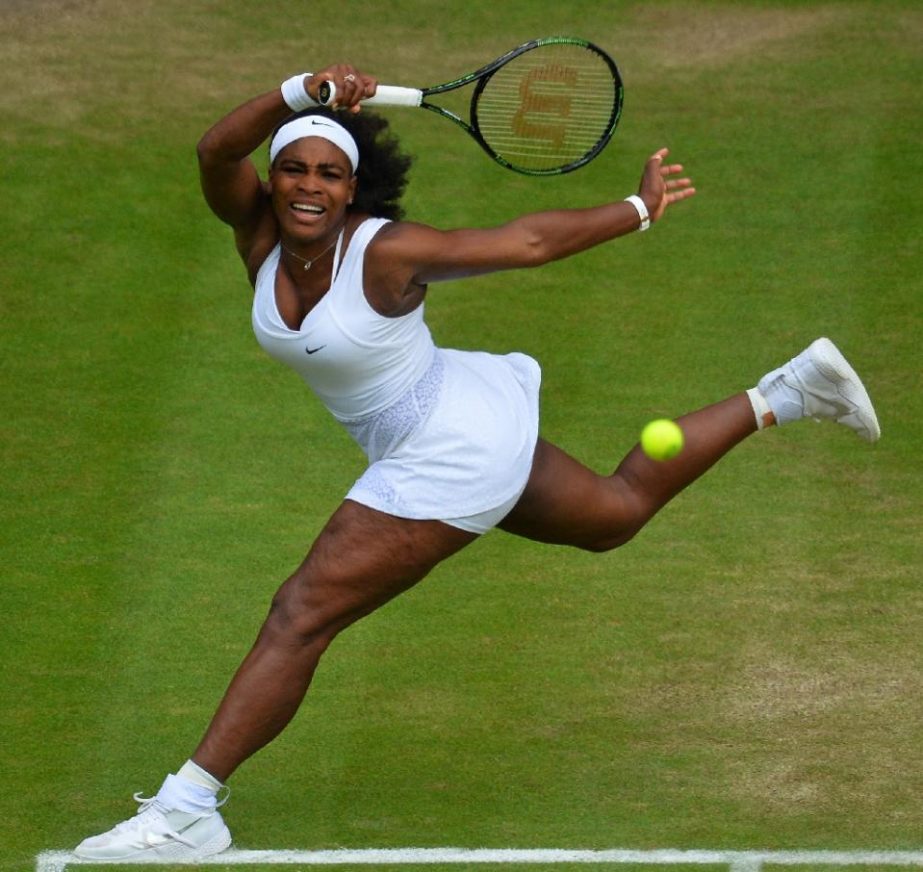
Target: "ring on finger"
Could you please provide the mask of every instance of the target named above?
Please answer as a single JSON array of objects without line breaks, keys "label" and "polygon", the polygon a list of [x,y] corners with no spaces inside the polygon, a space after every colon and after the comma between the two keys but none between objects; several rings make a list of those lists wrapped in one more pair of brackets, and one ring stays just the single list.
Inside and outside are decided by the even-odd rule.
[{"label": "ring on finger", "polygon": [[350,73],[345,76],[344,77],[344,81],[353,81],[357,80],[355,75]]}]

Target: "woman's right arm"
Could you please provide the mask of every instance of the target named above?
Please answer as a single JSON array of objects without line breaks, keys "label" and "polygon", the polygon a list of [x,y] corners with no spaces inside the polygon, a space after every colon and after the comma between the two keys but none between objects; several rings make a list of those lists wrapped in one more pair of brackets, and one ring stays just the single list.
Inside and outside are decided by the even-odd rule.
[{"label": "woman's right arm", "polygon": [[251,224],[265,206],[265,195],[262,181],[250,156],[292,111],[286,104],[279,88],[252,99],[235,109],[207,131],[198,144],[197,151],[202,189],[208,205],[220,220],[239,230]]}]

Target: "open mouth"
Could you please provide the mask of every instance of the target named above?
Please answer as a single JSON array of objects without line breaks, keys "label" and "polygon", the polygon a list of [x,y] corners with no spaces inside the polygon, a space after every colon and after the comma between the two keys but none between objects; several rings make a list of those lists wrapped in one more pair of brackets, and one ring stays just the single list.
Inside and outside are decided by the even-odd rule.
[{"label": "open mouth", "polygon": [[312,204],[296,203],[292,203],[290,207],[292,210],[307,216],[316,216],[324,214],[326,210],[321,206]]}]

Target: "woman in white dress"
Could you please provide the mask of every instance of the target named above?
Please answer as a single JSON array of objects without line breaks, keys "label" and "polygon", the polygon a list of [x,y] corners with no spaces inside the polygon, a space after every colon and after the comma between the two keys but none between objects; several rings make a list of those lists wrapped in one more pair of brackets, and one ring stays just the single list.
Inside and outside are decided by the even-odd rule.
[{"label": "woman in white dress", "polygon": [[[762,428],[810,416],[839,420],[870,442],[878,438],[876,415],[857,375],[829,340],[822,339],[752,388],[678,419],[686,440],[681,454],[668,462],[652,461],[635,445],[612,475],[598,475],[538,436],[539,365],[524,354],[495,355],[435,348],[422,316],[428,286],[455,278],[534,266],[573,255],[659,221],[670,206],[695,194],[690,181],[662,148],[645,163],[638,194],[598,206],[528,214],[497,228],[446,231],[398,220],[408,164],[380,117],[358,112],[360,100],[375,93],[377,82],[349,65],[340,64],[299,76],[233,110],[204,135],[198,149],[204,195],[217,217],[233,228],[237,248],[255,289],[252,318],[257,339],[268,353],[295,369],[369,455],[369,467],[319,534],[303,563],[279,589],[255,645],[240,667],[196,751],[134,817],[78,845],[77,856],[103,861],[200,858],[227,848],[231,837],[218,810],[220,788],[239,765],[284,729],[303,700],[320,657],[338,632],[421,580],[433,567],[493,527],[533,539],[603,552],[629,541],[659,509],[743,439]],[[339,111],[304,111],[325,79],[336,83]],[[251,156],[271,136],[269,179],[262,182]]]}]

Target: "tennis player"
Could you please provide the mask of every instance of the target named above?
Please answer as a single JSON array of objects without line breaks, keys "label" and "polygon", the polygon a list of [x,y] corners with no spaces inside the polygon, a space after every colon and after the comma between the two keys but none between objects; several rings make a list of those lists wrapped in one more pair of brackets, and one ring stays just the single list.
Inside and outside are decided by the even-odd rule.
[{"label": "tennis player", "polygon": [[[299,708],[321,655],[340,631],[421,580],[432,568],[494,527],[535,540],[602,552],[628,542],[658,510],[742,440],[761,429],[810,417],[839,421],[870,442],[880,435],[875,413],[859,378],[830,340],[820,339],[754,387],[678,419],[686,444],[678,458],[658,464],[634,446],[612,475],[598,475],[539,436],[539,365],[523,353],[501,355],[436,348],[422,316],[429,286],[460,277],[535,266],[570,256],[655,224],[671,207],[695,194],[691,182],[661,148],[645,163],[638,193],[603,205],[528,214],[499,227],[445,231],[401,220],[399,201],[409,164],[381,118],[358,110],[360,100],[375,93],[377,80],[340,63],[315,74],[299,76],[233,110],[205,134],[198,147],[203,193],[214,214],[233,229],[236,246],[254,289],[251,325],[266,352],[296,371],[368,455],[369,465],[320,533],[304,561],[277,591],[261,630],[194,753],[150,800],[137,796],[139,813],[101,835],[84,840],[76,855],[97,861],[194,860],[225,850],[232,839],[219,811],[225,783],[239,765],[281,732]],[[325,79],[336,84],[340,111],[302,112]],[[268,181],[262,181],[251,157],[270,138]]]}]

